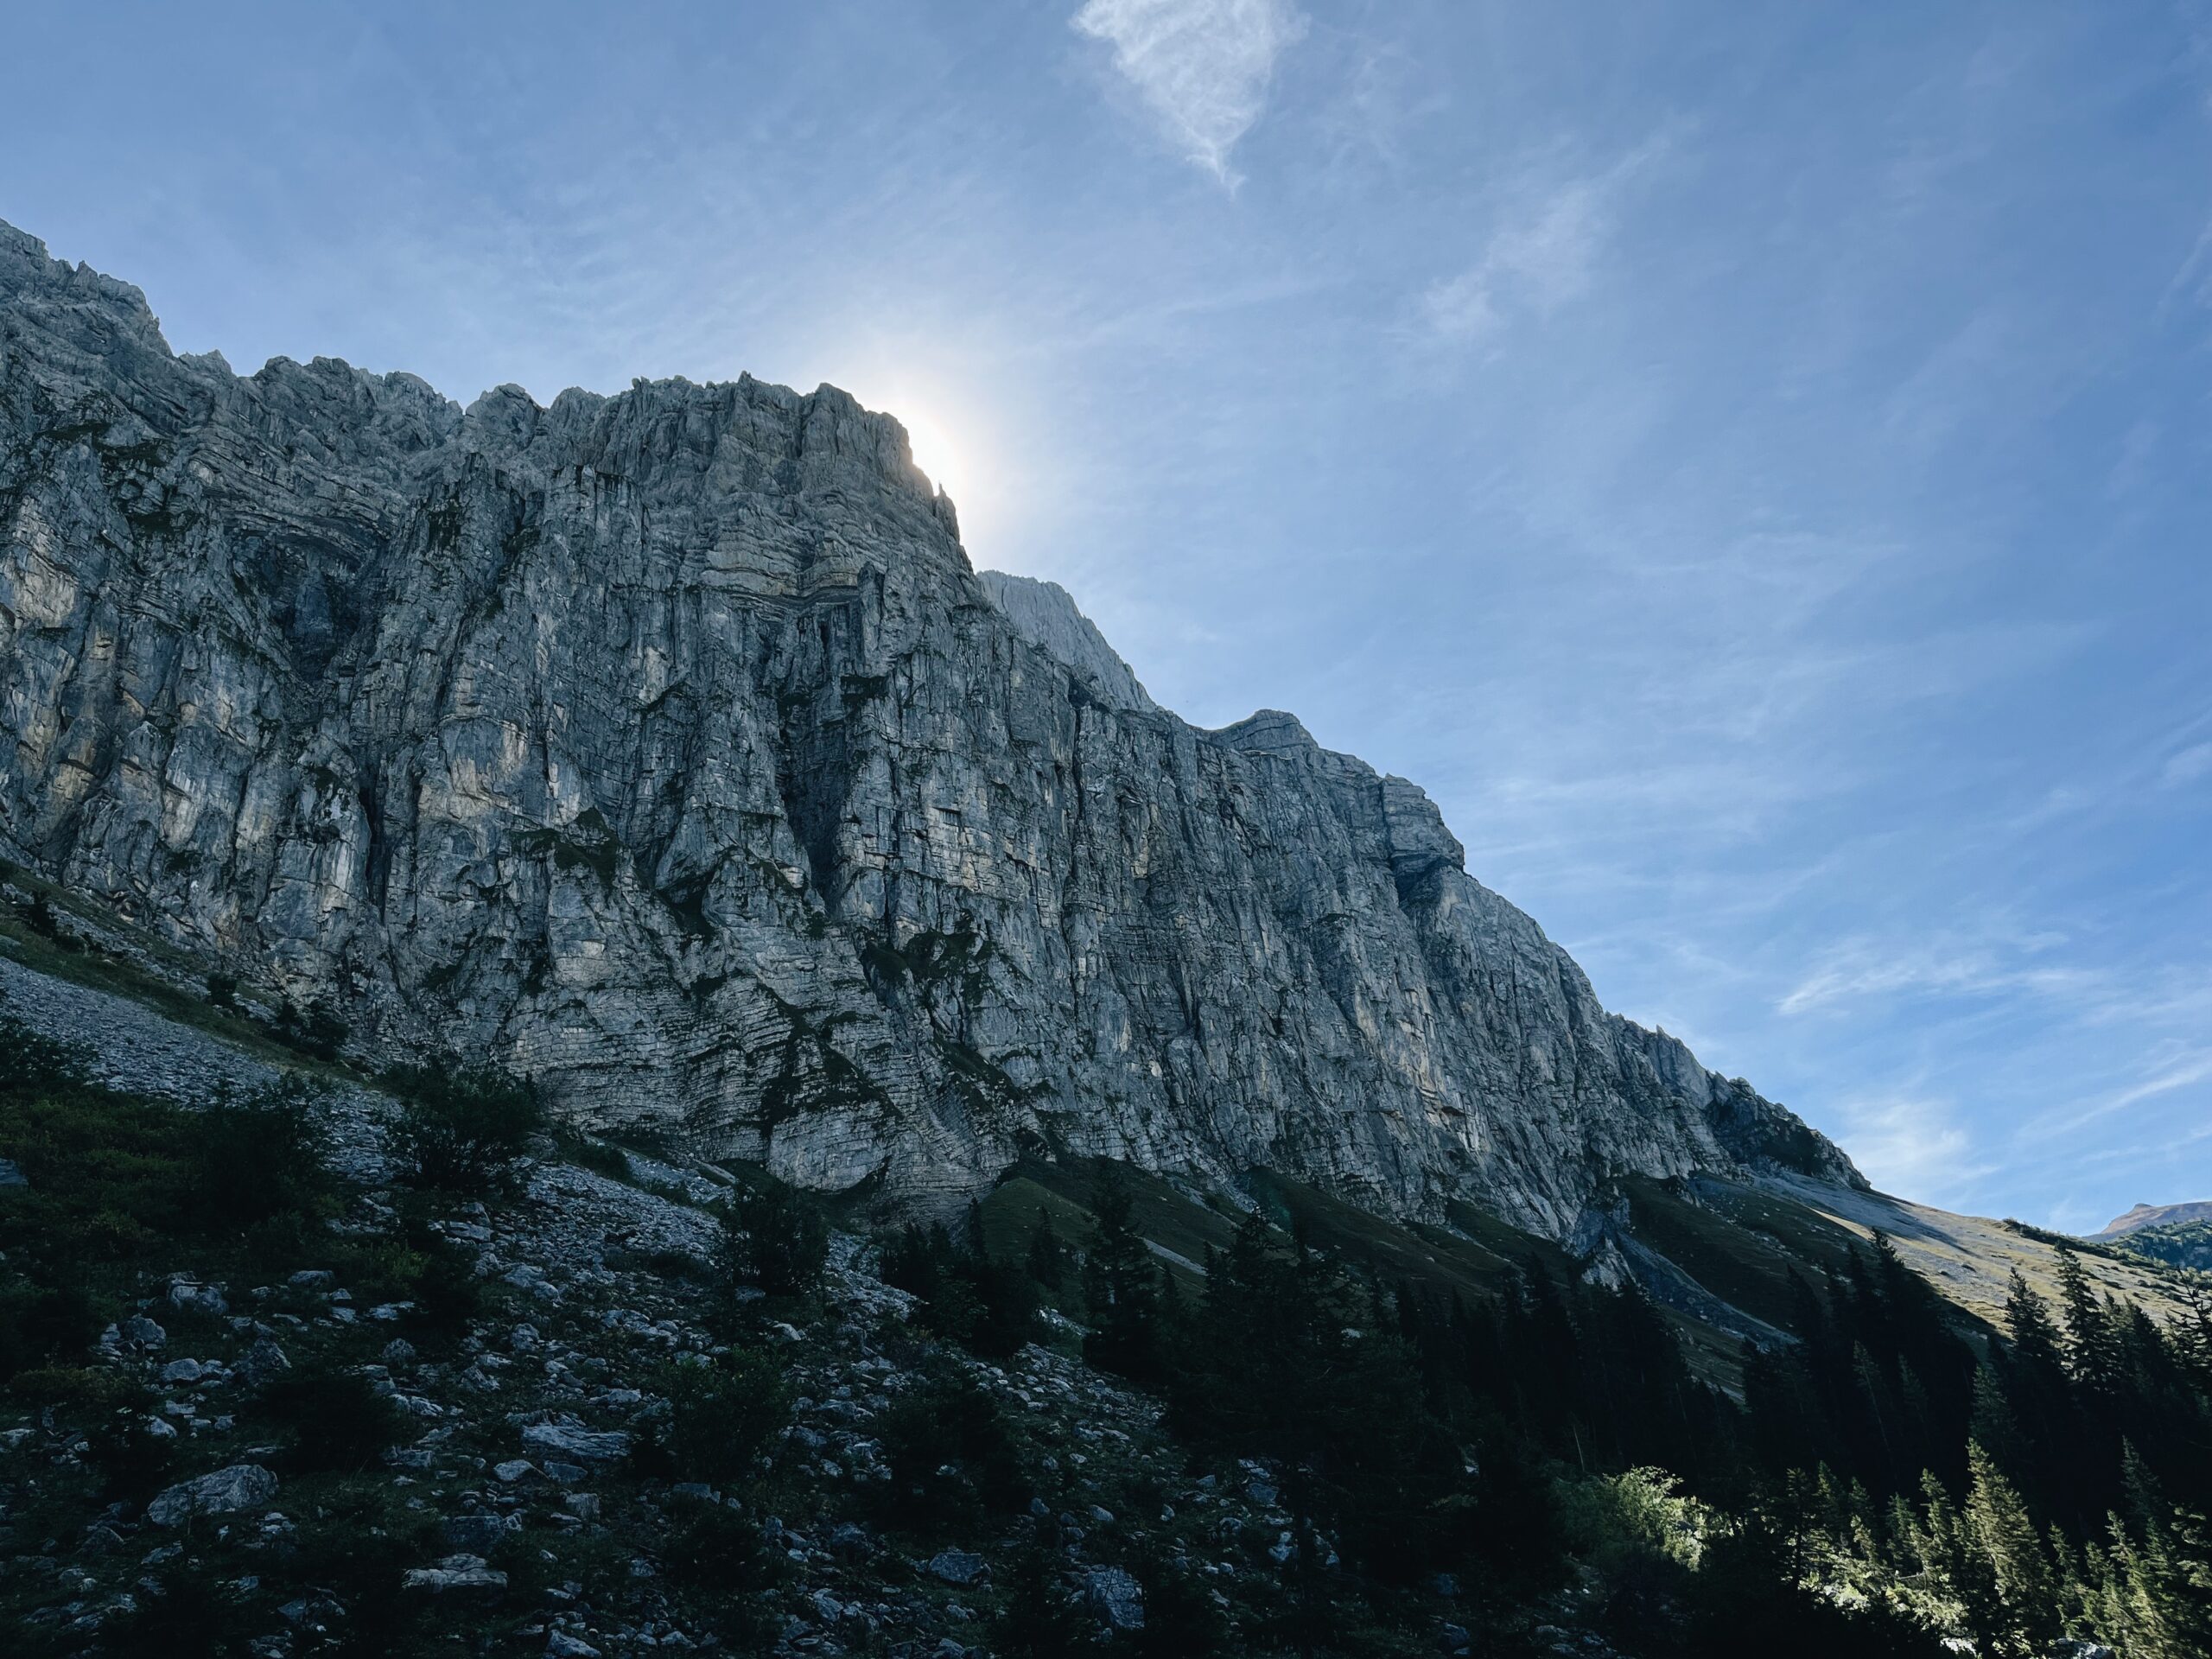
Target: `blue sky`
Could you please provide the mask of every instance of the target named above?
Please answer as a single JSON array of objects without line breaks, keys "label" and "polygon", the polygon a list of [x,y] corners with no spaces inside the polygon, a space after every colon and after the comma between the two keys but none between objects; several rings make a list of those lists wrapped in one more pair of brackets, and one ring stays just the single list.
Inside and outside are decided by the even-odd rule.
[{"label": "blue sky", "polygon": [[47,8],[13,18],[0,216],[147,289],[175,346],[410,368],[464,400],[497,383],[617,390],[640,374],[836,383],[905,417],[958,501],[975,560],[1068,584],[1162,701],[1203,726],[1287,707],[1325,741],[1425,784],[1468,847],[1470,866],[1577,954],[1610,1006],[1671,1030],[1838,1136],[1885,1185],[1951,1206],[2091,1228],[2132,1204],[2212,1195],[2212,11],[2202,5],[1508,3],[1288,0],[819,0],[807,6],[101,8]]}]

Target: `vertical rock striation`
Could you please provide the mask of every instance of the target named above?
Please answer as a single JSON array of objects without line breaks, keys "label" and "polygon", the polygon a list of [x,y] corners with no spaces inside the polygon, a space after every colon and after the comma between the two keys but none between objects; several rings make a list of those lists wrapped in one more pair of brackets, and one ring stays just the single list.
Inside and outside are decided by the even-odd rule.
[{"label": "vertical rock striation", "polygon": [[570,390],[543,409],[511,385],[460,408],[412,377],[278,359],[242,378],[215,356],[173,356],[142,296],[0,226],[0,851],[154,925],[208,962],[300,1001],[331,999],[376,1049],[441,1044],[491,1054],[540,1078],[562,1109],[594,1125],[652,1124],[824,1189],[874,1181],[887,1197],[926,1203],[977,1187],[1023,1151],[1068,1148],[1223,1176],[1268,1166],[1396,1212],[1433,1213],[1461,1196],[1560,1236],[1612,1176],[1770,1163],[1855,1182],[1843,1154],[1745,1085],[1710,1076],[1679,1043],[1605,1013],[1578,967],[1525,916],[1465,874],[1460,847],[1418,787],[1319,747],[1287,714],[1201,732],[1162,712],[1059,590],[971,572],[950,505],[912,466],[901,428],[836,390],[642,381],[612,398]]}]

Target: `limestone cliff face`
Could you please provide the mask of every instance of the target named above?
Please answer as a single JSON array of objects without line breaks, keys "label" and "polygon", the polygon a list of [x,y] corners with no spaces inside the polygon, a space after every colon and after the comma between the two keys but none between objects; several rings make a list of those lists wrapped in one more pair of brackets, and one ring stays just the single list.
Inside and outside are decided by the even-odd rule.
[{"label": "limestone cliff face", "polygon": [[1024,639],[1071,670],[1109,706],[1146,713],[1160,711],[1125,661],[1118,655],[1065,589],[1055,582],[987,569],[976,573],[988,594]]},{"label": "limestone cliff face", "polygon": [[142,296],[0,226],[0,852],[149,922],[209,962],[299,1001],[332,1000],[373,1053],[435,1043],[493,1055],[540,1078],[560,1108],[594,1124],[651,1123],[811,1184],[927,1201],[978,1186],[1024,1149],[1063,1147],[1219,1175],[1271,1166],[1392,1211],[1433,1213],[1459,1196],[1562,1236],[1610,1176],[1770,1161],[1855,1180],[1843,1154],[1743,1084],[1713,1077],[1676,1042],[1605,1014],[1567,954],[1462,869],[1461,849],[1418,788],[1320,747],[1286,714],[1198,732],[1008,616],[969,570],[950,506],[912,466],[902,429],[835,390],[642,382],[613,398],[570,391],[546,408],[505,387],[462,410],[412,377],[278,359],[242,379],[218,359],[172,356]]}]

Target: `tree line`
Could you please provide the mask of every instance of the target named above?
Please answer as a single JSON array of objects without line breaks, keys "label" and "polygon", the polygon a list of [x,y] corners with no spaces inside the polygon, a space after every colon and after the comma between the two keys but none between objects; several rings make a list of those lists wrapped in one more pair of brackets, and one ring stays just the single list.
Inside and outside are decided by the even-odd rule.
[{"label": "tree line", "polygon": [[1268,1459],[1297,1542],[1287,1571],[1306,1651],[1350,1646],[1360,1620],[1388,1617],[1392,1599],[1441,1584],[1455,1588],[1471,1625],[1597,1580],[1592,1617],[1624,1652],[1655,1656],[1789,1647],[1797,1653],[1940,1653],[1946,1637],[1989,1655],[2030,1654],[2067,1635],[2107,1643],[2130,1659],[2193,1659],[2212,1650],[2212,1535],[2200,1511],[2212,1486],[2212,1299],[2185,1286],[2189,1317],[2170,1326],[2094,1289],[2074,1254],[2060,1248],[2056,1306],[2015,1275],[2001,1330],[1976,1332],[1878,1236],[1832,1270],[1796,1281],[1790,1343],[1743,1351],[1741,1401],[1694,1375],[1664,1314],[1637,1288],[1564,1281],[1530,1256],[1494,1300],[1365,1276],[1250,1215],[1192,1289],[1146,1245],[1127,1185],[1109,1175],[1093,1196],[1088,1236],[1065,1240],[1040,1208],[1020,1255],[993,1255],[976,1211],[962,1230],[910,1228],[886,1249],[885,1276],[922,1297],[926,1320],[982,1353],[1003,1356],[1033,1334],[1045,1301],[1081,1313],[1088,1361],[1159,1393],[1168,1427],[1198,1454]]}]

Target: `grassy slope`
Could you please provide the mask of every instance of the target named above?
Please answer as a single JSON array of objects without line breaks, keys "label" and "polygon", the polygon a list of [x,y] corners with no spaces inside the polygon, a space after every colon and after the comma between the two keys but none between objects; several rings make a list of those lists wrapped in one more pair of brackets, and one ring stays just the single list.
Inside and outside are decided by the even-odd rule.
[{"label": "grassy slope", "polygon": [[29,925],[15,905],[0,901],[0,953],[43,975],[130,998],[175,1021],[207,1033],[268,1064],[321,1075],[353,1078],[356,1075],[345,1066],[325,1065],[273,1039],[262,1027],[243,1012],[219,1007],[207,999],[205,972],[194,959],[149,931],[124,921],[108,906],[86,899],[16,866],[0,861],[0,882],[45,899],[54,913],[79,921],[94,939],[116,939],[150,966],[89,944],[73,949],[48,938]]},{"label": "grassy slope", "polygon": [[[1904,1259],[1967,1314],[1993,1325],[2001,1319],[2010,1274],[2017,1269],[2033,1289],[2048,1298],[2056,1295],[2057,1237],[1988,1218],[1954,1214],[1878,1193],[1848,1192],[1790,1177],[1774,1177],[1765,1189],[1862,1239],[1878,1230],[1888,1236]],[[2104,1292],[2137,1302],[2155,1317],[2168,1318],[2178,1311],[2174,1275],[2153,1262],[2132,1258],[2127,1251],[2069,1240],[2089,1278]]]}]

